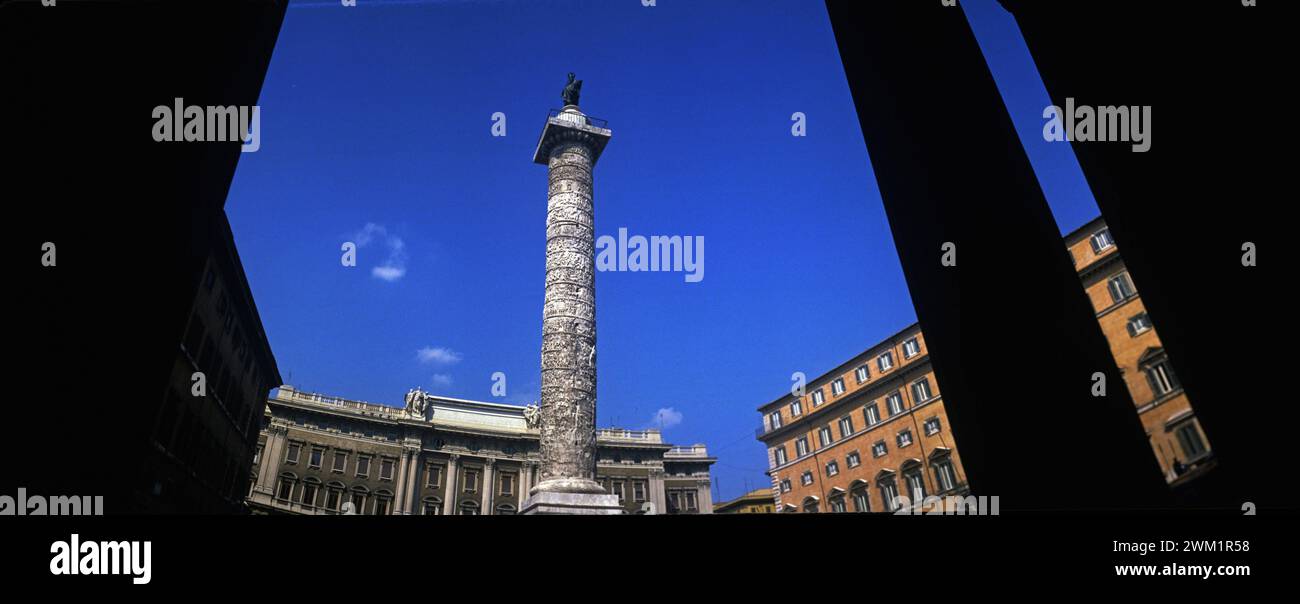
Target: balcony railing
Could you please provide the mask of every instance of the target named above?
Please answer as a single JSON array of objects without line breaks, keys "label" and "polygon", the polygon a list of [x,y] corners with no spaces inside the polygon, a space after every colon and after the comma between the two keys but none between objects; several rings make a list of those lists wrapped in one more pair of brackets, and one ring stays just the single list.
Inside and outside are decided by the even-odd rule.
[{"label": "balcony railing", "polygon": [[[585,125],[602,129],[608,129],[608,121],[603,119],[584,115],[585,121]],[[548,113],[548,121],[555,119],[562,122],[565,120],[558,120],[560,114],[564,111],[560,109],[551,109]]]}]

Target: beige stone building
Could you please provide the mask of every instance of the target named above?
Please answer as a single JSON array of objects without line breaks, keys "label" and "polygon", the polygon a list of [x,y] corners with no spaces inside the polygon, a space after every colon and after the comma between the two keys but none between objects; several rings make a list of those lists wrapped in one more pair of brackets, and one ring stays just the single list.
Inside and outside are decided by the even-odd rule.
[{"label": "beige stone building", "polygon": [[[428,396],[422,409],[403,408],[300,391],[290,386],[282,386],[268,398],[247,500],[254,513],[340,514],[348,502],[357,513],[408,515],[510,515],[518,512],[530,488],[537,483],[539,432],[529,421],[529,408],[513,405]],[[703,444],[676,446],[664,442],[658,430],[599,429],[597,434],[598,460],[597,480],[611,493],[618,496],[626,514],[712,514],[710,466],[716,461]]]}]

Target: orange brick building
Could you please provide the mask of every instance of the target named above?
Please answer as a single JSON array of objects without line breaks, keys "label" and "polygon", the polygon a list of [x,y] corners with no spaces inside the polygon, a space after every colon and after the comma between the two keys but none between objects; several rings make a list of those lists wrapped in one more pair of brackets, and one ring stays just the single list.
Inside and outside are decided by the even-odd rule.
[{"label": "orange brick building", "polygon": [[[949,430],[946,413],[919,325],[915,323],[828,372],[809,381],[803,393],[790,393],[758,408],[764,419],[756,437],[766,445],[777,512],[891,512],[898,508],[900,494],[914,505],[926,496],[966,495],[969,491],[954,436]],[[1174,485],[1185,483],[1213,467],[1213,455],[1184,392],[1165,355],[1158,336],[1103,220],[1099,217],[1064,237],[1065,243],[1147,433],[1167,481]]]},{"label": "orange brick building", "polygon": [[792,392],[758,408],[764,418],[757,437],[768,447],[768,462],[778,512],[888,512],[897,510],[900,495],[915,503],[930,495],[965,495],[968,490],[966,481],[919,325],[913,324],[827,373],[809,381],[801,394]]},{"label": "orange brick building", "polygon": [[1160,340],[1104,221],[1098,217],[1066,236],[1065,241],[1110,347],[1166,479],[1170,484],[1180,484],[1190,480],[1213,467],[1213,454],[1194,414],[1192,407],[1164,353]]}]

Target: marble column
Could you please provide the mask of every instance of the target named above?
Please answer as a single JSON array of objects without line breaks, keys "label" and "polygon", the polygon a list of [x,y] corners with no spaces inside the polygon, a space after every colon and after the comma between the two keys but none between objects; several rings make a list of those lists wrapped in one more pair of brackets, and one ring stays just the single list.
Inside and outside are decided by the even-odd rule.
[{"label": "marble column", "polygon": [[494,495],[495,479],[495,459],[487,458],[484,463],[481,503],[481,514],[489,516],[492,512],[492,504]]},{"label": "marble column", "polygon": [[534,162],[548,166],[548,198],[546,227],[545,286],[541,356],[540,442],[540,476],[521,512],[527,514],[621,514],[617,501],[596,482],[596,351],[593,168],[612,134],[610,130],[594,122],[575,105],[568,105],[548,118],[534,155]]},{"label": "marble column", "polygon": [[453,515],[458,475],[458,467],[459,455],[452,454],[448,459],[445,475],[443,479],[445,491],[442,511],[444,515]]}]

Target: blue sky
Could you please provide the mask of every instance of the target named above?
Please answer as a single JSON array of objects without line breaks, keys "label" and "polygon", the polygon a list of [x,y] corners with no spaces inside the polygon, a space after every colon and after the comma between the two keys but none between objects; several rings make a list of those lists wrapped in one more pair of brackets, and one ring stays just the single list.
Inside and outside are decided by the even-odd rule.
[{"label": "blue sky", "polygon": [[[915,320],[825,9],[818,1],[638,2],[360,2],[350,9],[325,1],[290,5],[261,97],[261,149],[242,155],[226,208],[270,342],[286,381],[307,390],[396,405],[414,385],[447,396],[522,404],[538,398],[547,169],[530,161],[547,110],[557,107],[567,71],[584,80],[582,108],[607,121],[614,134],[595,171],[596,234],[685,235],[705,237],[705,279],[687,284],[680,273],[598,272],[599,426],[663,427],[666,440],[679,444],[706,443],[717,457],[715,497],[725,499],[766,484],[763,446],[754,439],[758,406],[786,392],[792,371],[819,375]],[[1097,214],[1068,146],[1041,141],[1041,112],[1047,98],[1010,21],[993,0],[964,0],[1064,231]],[[359,243],[357,267],[340,265],[344,241]],[[807,137],[791,136],[792,113],[807,115]],[[506,373],[507,397],[492,397],[492,375]],[[506,137],[492,137],[492,113],[506,114]]]}]

